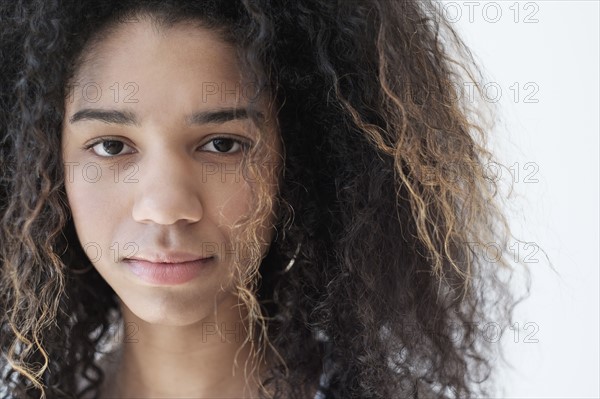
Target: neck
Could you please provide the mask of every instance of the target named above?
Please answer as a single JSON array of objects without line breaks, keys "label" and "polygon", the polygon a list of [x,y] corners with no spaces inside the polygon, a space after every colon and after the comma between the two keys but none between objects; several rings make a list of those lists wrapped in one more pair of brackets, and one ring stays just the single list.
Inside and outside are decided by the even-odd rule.
[{"label": "neck", "polygon": [[245,321],[246,312],[242,312],[235,298],[231,297],[220,304],[216,318],[212,315],[195,323],[184,326],[167,326],[148,323],[134,315],[125,305],[121,304],[124,326],[125,342],[122,347],[120,359],[111,378],[106,379],[111,397],[234,397],[238,398],[257,397],[260,373],[266,369],[264,363],[257,367],[249,342],[245,342],[248,336]]}]

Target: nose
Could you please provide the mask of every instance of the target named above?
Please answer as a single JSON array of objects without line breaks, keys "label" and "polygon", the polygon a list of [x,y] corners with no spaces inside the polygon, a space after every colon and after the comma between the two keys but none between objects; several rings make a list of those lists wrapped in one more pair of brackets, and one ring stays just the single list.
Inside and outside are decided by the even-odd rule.
[{"label": "nose", "polygon": [[133,220],[142,223],[154,223],[164,225],[170,225],[182,221],[193,223],[199,221],[202,217],[203,212],[198,185],[190,171],[190,166],[181,155],[163,154],[157,158],[149,159],[139,163],[138,181],[135,185],[135,198],[132,213]]}]

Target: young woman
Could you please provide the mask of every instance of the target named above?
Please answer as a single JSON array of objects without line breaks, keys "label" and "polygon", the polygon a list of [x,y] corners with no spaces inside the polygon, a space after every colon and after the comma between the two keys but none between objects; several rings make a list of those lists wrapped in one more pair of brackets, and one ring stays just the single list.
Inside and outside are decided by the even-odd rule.
[{"label": "young woman", "polygon": [[366,0],[277,2],[265,0],[145,1],[22,1],[1,4],[1,113],[0,348],[2,352],[2,398],[149,397],[393,398],[464,397],[489,394],[498,346],[480,327],[492,322],[507,326],[515,300],[506,280],[512,270],[502,250],[492,261],[480,249],[493,242],[501,249],[510,235],[496,201],[496,181],[483,173],[490,158],[478,110],[461,96],[461,80],[478,81],[469,51],[429,1]]}]

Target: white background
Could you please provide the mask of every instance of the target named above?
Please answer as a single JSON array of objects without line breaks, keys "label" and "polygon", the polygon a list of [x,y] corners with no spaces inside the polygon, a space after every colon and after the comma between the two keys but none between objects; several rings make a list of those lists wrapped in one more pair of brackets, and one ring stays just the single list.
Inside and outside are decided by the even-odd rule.
[{"label": "white background", "polygon": [[512,226],[517,236],[544,249],[556,271],[552,270],[541,252],[530,258],[540,263],[528,263],[532,273],[531,296],[517,308],[515,320],[522,327],[529,321],[530,340],[509,330],[505,340],[507,357],[515,369],[504,368],[501,379],[502,398],[599,398],[599,133],[599,3],[595,1],[547,1],[442,1],[441,6],[483,67],[488,81],[501,89],[500,96],[490,90],[489,101],[497,100],[500,107],[500,122],[494,133],[494,149],[504,164],[513,167],[516,194],[510,202]]}]

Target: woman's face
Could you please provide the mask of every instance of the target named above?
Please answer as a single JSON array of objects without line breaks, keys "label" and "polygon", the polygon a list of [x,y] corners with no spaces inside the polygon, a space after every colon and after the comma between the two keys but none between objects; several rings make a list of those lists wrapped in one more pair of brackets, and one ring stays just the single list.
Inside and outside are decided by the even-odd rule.
[{"label": "woman's face", "polygon": [[[214,32],[186,24],[157,30],[147,19],[122,24],[86,53],[67,102],[62,134],[62,154],[65,165],[65,182],[67,195],[79,241],[97,270],[118,295],[122,303],[140,318],[152,323],[186,325],[202,319],[213,312],[215,298],[221,302],[232,286],[234,252],[242,250],[243,243],[233,242],[233,224],[254,209],[250,188],[253,180],[241,167],[245,146],[256,142],[260,133],[243,111],[252,95],[252,85],[242,82],[232,47],[223,42]],[[279,163],[280,142],[272,117],[263,105],[262,111],[269,122],[265,141],[271,148],[266,156],[258,162],[274,169]],[[273,236],[273,227],[264,227],[258,233],[262,254],[266,253]],[[276,173],[266,181],[272,196],[276,193]],[[263,226],[272,226],[268,220]]]}]

